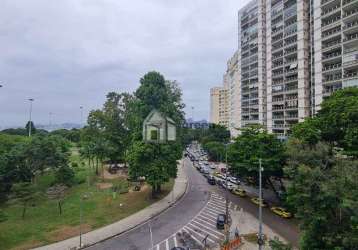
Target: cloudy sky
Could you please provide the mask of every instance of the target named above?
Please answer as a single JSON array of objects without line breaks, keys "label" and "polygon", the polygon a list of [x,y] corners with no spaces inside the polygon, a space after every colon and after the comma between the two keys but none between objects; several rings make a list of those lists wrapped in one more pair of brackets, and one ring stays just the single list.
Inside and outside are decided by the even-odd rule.
[{"label": "cloudy sky", "polygon": [[221,84],[227,61],[237,48],[237,10],[249,1],[239,0],[57,0],[1,0],[0,13],[0,84],[4,85],[0,90],[0,126],[23,125],[28,120],[29,106],[28,98],[34,98],[33,117],[35,123],[49,124],[49,112],[53,113],[51,123],[80,122],[80,106],[84,107],[85,113],[92,109],[101,107],[108,91],[131,92],[138,87],[140,76],[151,70],[159,71],[168,79],[177,80],[182,88],[188,116],[192,116],[191,105],[195,119],[209,118],[209,88]]}]

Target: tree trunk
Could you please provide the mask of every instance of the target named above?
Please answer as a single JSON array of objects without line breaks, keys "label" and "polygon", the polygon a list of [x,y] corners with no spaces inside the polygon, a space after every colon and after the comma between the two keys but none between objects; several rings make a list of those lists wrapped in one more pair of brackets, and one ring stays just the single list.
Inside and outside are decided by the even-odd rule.
[{"label": "tree trunk", "polygon": [[98,166],[98,158],[96,158],[96,175],[98,176],[99,175]]},{"label": "tree trunk", "polygon": [[100,160],[101,167],[102,175],[102,181],[104,181],[104,168],[103,163],[101,158]]},{"label": "tree trunk", "polygon": [[159,185],[161,184],[157,185],[156,189],[156,193],[159,194],[161,193],[161,185]]},{"label": "tree trunk", "polygon": [[62,204],[60,199],[58,202],[59,212],[59,214],[62,215]]},{"label": "tree trunk", "polygon": [[26,218],[25,217],[26,210],[27,206],[27,202],[24,202],[23,207],[22,215],[22,219]]},{"label": "tree trunk", "polygon": [[155,199],[156,197],[156,185],[152,185],[152,198]]}]

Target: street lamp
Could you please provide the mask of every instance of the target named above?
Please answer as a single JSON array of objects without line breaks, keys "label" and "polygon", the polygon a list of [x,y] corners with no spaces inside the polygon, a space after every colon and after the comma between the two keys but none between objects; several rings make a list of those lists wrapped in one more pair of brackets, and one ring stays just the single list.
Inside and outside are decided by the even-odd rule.
[{"label": "street lamp", "polygon": [[31,137],[32,123],[32,102],[35,100],[32,98],[27,99],[30,101],[30,105],[29,120],[29,137]]},{"label": "street lamp", "polygon": [[264,243],[263,242],[262,225],[262,207],[263,203],[262,198],[262,171],[263,171],[261,159],[260,157],[259,162],[259,231],[258,240],[259,250],[261,250]]},{"label": "street lamp", "polygon": [[81,112],[80,117],[81,121],[80,122],[81,126],[83,123],[83,106],[80,106],[80,114]]},{"label": "street lamp", "polygon": [[82,196],[81,194],[80,201],[80,245],[79,245],[81,249],[82,245],[82,208],[83,200],[84,200],[88,199],[89,195],[87,194],[83,194]]},{"label": "street lamp", "polygon": [[228,191],[228,171],[227,154],[227,149],[228,143],[226,143],[225,146],[225,157],[226,173],[225,180],[226,190],[225,194],[226,204],[225,203],[226,211],[226,223],[227,227],[226,236],[226,240],[228,243],[229,239],[229,231],[228,224],[229,212]]}]

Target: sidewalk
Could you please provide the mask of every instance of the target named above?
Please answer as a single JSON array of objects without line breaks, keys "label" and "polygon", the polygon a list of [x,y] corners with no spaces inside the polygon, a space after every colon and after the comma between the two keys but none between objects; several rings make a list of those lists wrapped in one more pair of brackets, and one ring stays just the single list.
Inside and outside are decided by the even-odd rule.
[{"label": "sidewalk", "polygon": [[[186,173],[182,167],[182,159],[178,165],[178,176],[175,180],[173,190],[165,198],[134,214],[117,222],[114,223],[84,234],[82,236],[82,246],[88,246],[115,236],[123,233],[147,221],[154,216],[159,214],[170,207],[183,196],[186,191],[187,185],[187,177]],[[77,236],[72,238],[52,244],[37,248],[35,250],[46,250],[44,249],[54,250],[79,249],[79,236]]]}]

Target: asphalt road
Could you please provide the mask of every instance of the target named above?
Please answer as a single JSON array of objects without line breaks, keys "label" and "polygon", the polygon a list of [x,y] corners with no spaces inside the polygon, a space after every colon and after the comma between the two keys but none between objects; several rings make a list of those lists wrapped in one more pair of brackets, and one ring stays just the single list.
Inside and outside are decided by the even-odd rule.
[{"label": "asphalt road", "polygon": [[[258,218],[258,206],[252,203],[249,198],[243,198],[236,196],[217,186],[212,186],[208,184],[206,178],[201,175],[192,165],[189,159],[185,159],[184,164],[185,172],[187,170],[189,187],[186,193],[176,205],[156,217],[151,221],[141,225],[130,231],[87,248],[92,250],[97,249],[142,250],[147,250],[151,248],[150,227],[151,225],[154,249],[162,250],[163,249],[170,249],[174,243],[173,234],[186,228],[191,229],[187,226],[194,220],[199,213],[209,205],[210,193],[215,193],[225,197],[227,192],[230,201],[254,216]],[[297,223],[293,220],[289,220],[281,218],[274,214],[268,208],[263,208],[263,222],[279,234],[296,247],[298,246],[298,230]],[[211,219],[215,221],[215,215]],[[168,241],[173,241],[169,245]]]},{"label": "asphalt road", "polygon": [[118,236],[99,243],[86,249],[95,250],[93,249],[140,250],[147,250],[151,247],[150,230],[150,224],[151,226],[153,241],[153,246],[168,238],[184,226],[205,206],[209,199],[210,194],[208,191],[208,185],[206,181],[192,166],[190,160],[185,159],[184,163],[184,167],[188,174],[188,187],[187,191],[181,199],[171,208],[159,215],[149,222],[143,224],[138,227]]}]

